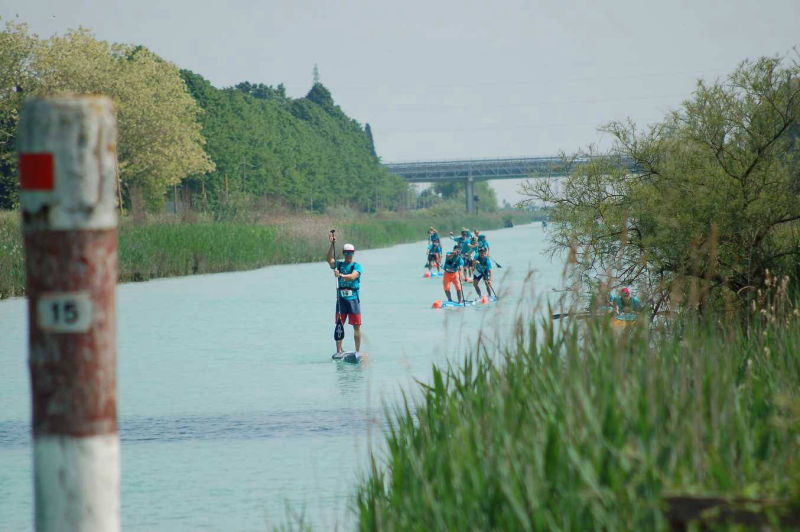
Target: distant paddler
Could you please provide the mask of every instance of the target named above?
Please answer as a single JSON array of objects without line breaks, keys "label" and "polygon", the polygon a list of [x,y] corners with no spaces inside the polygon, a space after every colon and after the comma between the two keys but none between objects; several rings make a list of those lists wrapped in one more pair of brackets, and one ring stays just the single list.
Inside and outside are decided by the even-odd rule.
[{"label": "distant paddler", "polygon": [[[337,323],[344,323],[349,322],[353,327],[353,332],[356,354],[360,352],[361,340],[361,326],[362,322],[359,293],[361,277],[363,273],[362,265],[354,261],[355,246],[347,242],[343,247],[344,259],[335,260],[335,242],[334,233],[330,232],[329,239],[331,244],[327,253],[327,260],[338,282],[336,314],[335,318]],[[343,352],[341,339],[336,339],[337,355]]]},{"label": "distant paddler", "polygon": [[442,253],[442,248],[438,237],[430,243],[427,248],[427,260],[426,269],[431,270],[435,267],[438,273],[441,269]]},{"label": "distant paddler", "polygon": [[492,261],[487,255],[488,251],[487,248],[479,248],[478,257],[475,261],[475,268],[473,280],[473,285],[481,301],[484,302],[480,287],[480,281],[483,280],[487,290],[487,296],[492,296],[494,291],[492,285]]},{"label": "distant paddler", "polygon": [[433,226],[431,226],[428,231],[428,240],[429,244],[440,239],[438,232]]},{"label": "distant paddler", "polygon": [[472,234],[467,227],[463,227],[461,231],[460,236],[456,237],[453,232],[449,232],[450,237],[459,245],[462,258],[462,266],[460,270],[461,274],[461,281],[467,282],[469,272],[467,270],[467,261],[465,256],[469,253],[469,248],[472,238]]},{"label": "distant paddler", "polygon": [[615,313],[620,314],[637,312],[643,308],[643,305],[639,299],[631,295],[630,289],[627,287],[622,287],[618,296],[610,295],[609,298],[610,302],[614,308]]},{"label": "distant paddler", "polygon": [[613,307],[616,316],[611,324],[616,327],[626,327],[634,323],[638,317],[638,312],[644,307],[639,299],[631,295],[629,287],[621,287],[619,295],[615,296],[611,295],[609,298],[610,302]]},{"label": "distant paddler", "polygon": [[461,243],[456,243],[451,252],[446,255],[445,261],[443,267],[444,271],[443,280],[443,288],[448,300],[452,302],[450,288],[451,284],[455,284],[459,304],[463,304],[463,294],[461,282],[459,278],[459,272],[463,266],[463,261],[461,257]]}]

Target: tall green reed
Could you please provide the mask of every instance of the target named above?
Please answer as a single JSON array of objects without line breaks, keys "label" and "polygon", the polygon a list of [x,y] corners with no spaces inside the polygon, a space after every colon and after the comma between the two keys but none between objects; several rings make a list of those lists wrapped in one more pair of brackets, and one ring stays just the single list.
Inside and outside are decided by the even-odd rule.
[{"label": "tall green reed", "polygon": [[4,298],[18,296],[24,293],[25,280],[24,257],[19,213],[15,211],[0,211],[0,298]]},{"label": "tall green reed", "polygon": [[800,484],[800,349],[800,328],[796,321],[786,326],[766,322],[760,335],[748,335],[742,326],[722,327],[710,321],[684,321],[683,326],[660,329],[641,325],[620,333],[603,320],[567,324],[542,319],[519,331],[508,349],[494,355],[481,346],[460,364],[434,369],[431,384],[422,386],[420,399],[406,401],[391,412],[385,457],[372,456],[370,469],[357,489],[356,506],[361,530],[665,530],[663,495],[674,493],[705,493],[797,498]]}]

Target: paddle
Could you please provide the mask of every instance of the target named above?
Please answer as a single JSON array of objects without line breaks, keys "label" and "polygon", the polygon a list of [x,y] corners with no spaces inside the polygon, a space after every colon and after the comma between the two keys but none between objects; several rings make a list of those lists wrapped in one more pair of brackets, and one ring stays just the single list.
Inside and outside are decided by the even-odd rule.
[{"label": "paddle", "polygon": [[[336,323],[333,336],[335,341],[341,341],[344,337],[344,331],[343,324],[341,319],[339,301],[339,287],[338,278],[335,277],[336,285]],[[336,264],[336,258],[335,235],[334,237],[335,229],[331,229],[330,232],[333,238],[332,240],[334,260]]]},{"label": "paddle", "polygon": [[593,313],[587,312],[567,312],[565,313],[555,313],[552,315],[552,319],[558,319],[566,317],[588,317]]}]

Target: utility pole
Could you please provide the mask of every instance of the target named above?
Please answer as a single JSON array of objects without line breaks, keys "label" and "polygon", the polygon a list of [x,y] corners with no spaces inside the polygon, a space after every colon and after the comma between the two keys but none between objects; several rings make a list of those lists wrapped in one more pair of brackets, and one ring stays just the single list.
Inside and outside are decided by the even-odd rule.
[{"label": "utility pole", "polygon": [[116,128],[112,101],[102,96],[69,95],[28,101],[22,111],[17,139],[27,282],[29,367],[31,376],[35,514],[35,527],[38,532],[77,530],[85,532],[120,531],[120,447],[117,419],[115,286],[117,281]]}]

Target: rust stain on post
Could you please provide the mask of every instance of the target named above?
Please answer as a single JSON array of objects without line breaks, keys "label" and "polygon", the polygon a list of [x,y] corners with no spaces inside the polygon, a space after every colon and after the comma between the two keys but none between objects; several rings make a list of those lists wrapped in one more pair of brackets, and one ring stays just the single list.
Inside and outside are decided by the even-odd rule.
[{"label": "rust stain on post", "polygon": [[[55,434],[81,436],[117,432],[116,405],[116,347],[115,290],[117,275],[117,234],[115,230],[79,231],[67,238],[61,231],[39,232],[25,237],[27,257],[28,296],[33,303],[48,293],[88,293],[91,304],[91,324],[88,331],[76,333],[49,333],[43,330],[38,320],[36,303],[29,305],[29,357],[33,394],[33,434]],[[46,311],[54,314],[69,311],[56,305]],[[69,320],[70,316],[52,316]]]}]

